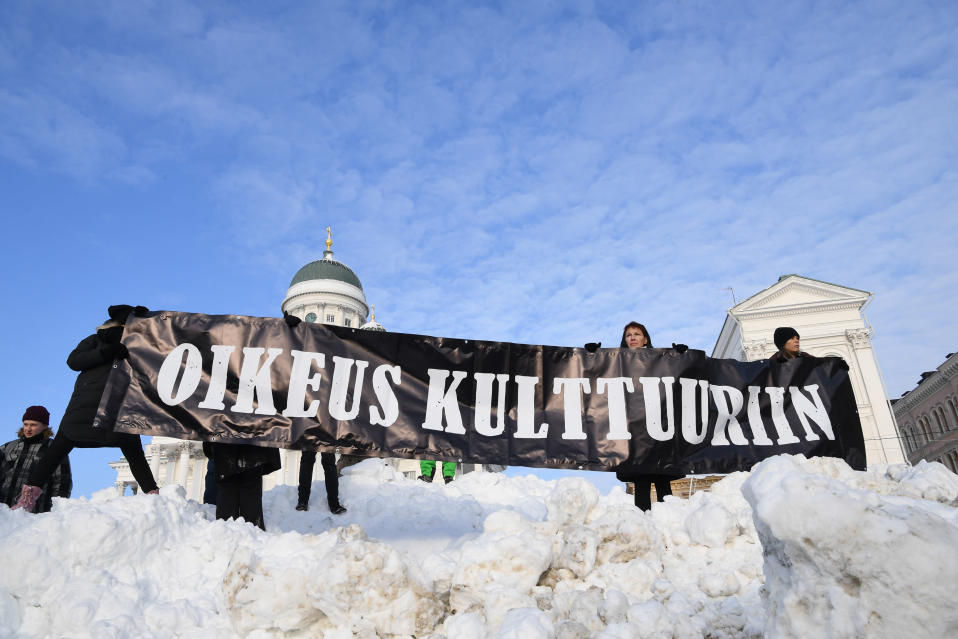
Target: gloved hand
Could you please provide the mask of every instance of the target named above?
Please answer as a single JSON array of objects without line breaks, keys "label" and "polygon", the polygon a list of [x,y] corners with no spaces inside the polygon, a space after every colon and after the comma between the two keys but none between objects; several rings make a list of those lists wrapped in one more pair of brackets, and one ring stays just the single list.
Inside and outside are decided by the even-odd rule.
[{"label": "gloved hand", "polygon": [[149,314],[149,310],[146,306],[138,305],[133,308],[133,314],[137,317],[141,317],[139,318],[145,317]]},{"label": "gloved hand", "polygon": [[601,342],[591,342],[585,344],[584,347],[588,352],[593,353],[597,351],[601,346]]},{"label": "gloved hand", "polygon": [[108,316],[113,320],[125,325],[125,323],[130,313],[134,311],[134,307],[129,305],[122,304],[120,305],[113,305],[108,307]]},{"label": "gloved hand", "polygon": [[672,343],[672,348],[678,353],[684,353],[688,350],[688,346],[684,344],[676,343]]},{"label": "gloved hand", "polygon": [[100,347],[100,352],[106,360],[125,359],[129,357],[129,352],[126,346],[121,343],[112,343]]},{"label": "gloved hand", "polygon": [[283,318],[287,325],[291,328],[295,328],[303,321],[298,317],[290,314],[285,311]]}]

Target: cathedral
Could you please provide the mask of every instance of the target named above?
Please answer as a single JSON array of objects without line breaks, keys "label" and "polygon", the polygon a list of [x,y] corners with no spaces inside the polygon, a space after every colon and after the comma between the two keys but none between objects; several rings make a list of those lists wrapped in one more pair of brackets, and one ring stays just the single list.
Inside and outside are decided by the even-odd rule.
[{"label": "cathedral", "polygon": [[801,350],[818,357],[835,356],[843,358],[849,367],[849,373],[864,437],[867,463],[906,463],[896,422],[872,345],[872,329],[864,316],[864,308],[873,298],[872,293],[793,274],[781,276],[773,285],[736,304],[729,310],[711,356],[749,361],[767,359],[778,350],[772,340],[775,327],[792,326],[800,335]]},{"label": "cathedral", "polygon": [[[331,229],[327,227],[326,248],[321,259],[313,261],[300,268],[294,276],[282,302],[280,315],[288,313],[308,322],[315,322],[374,331],[387,330],[375,320],[375,308],[368,305],[360,279],[350,267],[333,257]],[[207,461],[202,449],[202,442],[155,436],[145,447],[145,453],[157,483],[160,487],[176,483],[185,488],[188,498],[202,501]],[[280,449],[282,469],[263,477],[263,489],[267,490],[277,485],[297,485],[301,452],[292,450]],[[125,458],[109,464],[117,473],[115,488],[120,495],[129,489],[135,492],[137,487]],[[408,477],[415,478],[420,474],[419,460],[387,459],[388,463]],[[458,463],[456,470],[456,476],[471,472],[500,472],[504,466]],[[321,464],[316,464],[313,473],[314,482],[323,479]]]}]

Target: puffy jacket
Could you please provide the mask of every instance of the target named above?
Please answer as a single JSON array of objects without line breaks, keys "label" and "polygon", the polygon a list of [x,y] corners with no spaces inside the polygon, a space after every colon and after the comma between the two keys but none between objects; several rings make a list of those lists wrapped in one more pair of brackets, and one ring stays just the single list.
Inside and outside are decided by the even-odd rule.
[{"label": "puffy jacket", "polygon": [[59,433],[81,445],[86,444],[118,446],[126,439],[139,443],[139,436],[134,434],[112,433],[112,424],[94,424],[96,413],[114,360],[111,354],[119,343],[122,336],[123,326],[98,330],[96,334],[84,338],[70,354],[67,359],[67,363],[70,368],[79,372],[72,395],[60,424]]},{"label": "puffy jacket", "polygon": [[[50,444],[50,430],[28,438],[21,435],[16,439],[0,446],[0,500],[9,506],[15,504],[31,470],[41,458]],[[43,488],[43,492],[37,502],[36,512],[48,512],[52,506],[52,497],[69,498],[72,490],[72,477],[68,456],[59,465]]]},{"label": "puffy jacket", "polygon": [[214,472],[216,481],[221,481],[228,478],[243,475],[249,476],[256,475],[262,476],[280,469],[281,465],[280,455],[278,449],[270,447],[263,447],[246,444],[234,444],[205,442],[203,446],[204,454],[213,461]]}]

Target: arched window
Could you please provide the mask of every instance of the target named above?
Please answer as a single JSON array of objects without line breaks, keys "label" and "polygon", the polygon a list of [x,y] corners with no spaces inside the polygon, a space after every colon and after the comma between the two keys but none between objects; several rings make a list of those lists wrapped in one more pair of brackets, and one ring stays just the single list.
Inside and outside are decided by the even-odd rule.
[{"label": "arched window", "polygon": [[942,456],[943,463],[947,467],[953,472],[958,473],[958,452],[952,450]]},{"label": "arched window", "polygon": [[936,426],[935,434],[937,435],[942,433],[946,430],[945,425],[942,419],[941,414],[940,408],[937,407],[932,409],[932,416],[934,417]]},{"label": "arched window", "polygon": [[923,443],[927,443],[933,441],[931,434],[929,421],[927,417],[923,415],[918,420],[920,430],[922,434]]},{"label": "arched window", "polygon": [[952,415],[952,422],[953,426],[958,426],[958,406],[954,398],[948,398],[947,403]]}]

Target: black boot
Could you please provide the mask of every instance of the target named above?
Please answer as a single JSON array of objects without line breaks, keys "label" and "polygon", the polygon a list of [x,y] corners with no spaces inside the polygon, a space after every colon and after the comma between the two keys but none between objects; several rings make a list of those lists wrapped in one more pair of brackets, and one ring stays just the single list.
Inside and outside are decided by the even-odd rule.
[{"label": "black boot", "polygon": [[446,484],[447,484],[453,481],[454,480],[454,476],[444,476],[444,480]]},{"label": "black boot", "polygon": [[309,507],[308,504],[308,500],[299,500],[297,504],[295,509],[298,511],[308,511]]},{"label": "black boot", "polygon": [[420,475],[418,479],[425,482],[430,483],[434,480],[432,476]]},{"label": "black boot", "polygon": [[338,515],[347,512],[347,509],[340,504],[337,502],[329,504],[329,509],[332,514]]}]

